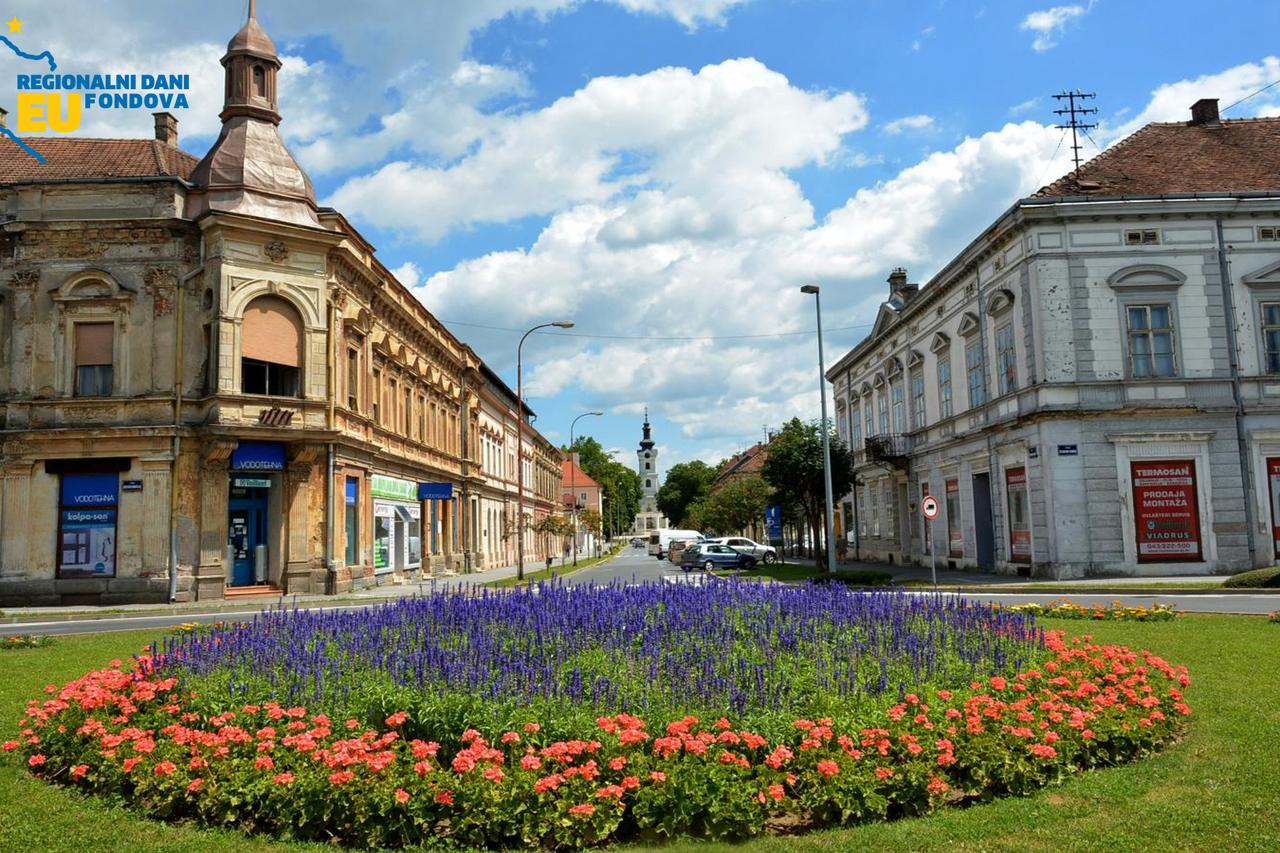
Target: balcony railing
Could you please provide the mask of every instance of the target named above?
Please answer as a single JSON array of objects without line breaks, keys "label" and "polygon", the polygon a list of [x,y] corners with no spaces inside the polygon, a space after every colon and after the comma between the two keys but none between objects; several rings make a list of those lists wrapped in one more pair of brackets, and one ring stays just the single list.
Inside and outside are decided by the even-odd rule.
[{"label": "balcony railing", "polygon": [[882,434],[869,436],[865,440],[865,449],[868,461],[891,464],[896,467],[905,468],[911,449],[911,436],[904,434]]}]

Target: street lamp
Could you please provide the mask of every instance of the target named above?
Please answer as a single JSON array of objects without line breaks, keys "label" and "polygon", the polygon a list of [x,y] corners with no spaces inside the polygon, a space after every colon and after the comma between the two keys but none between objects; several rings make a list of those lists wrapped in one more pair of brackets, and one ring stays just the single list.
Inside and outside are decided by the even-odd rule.
[{"label": "street lamp", "polygon": [[577,423],[581,418],[589,416],[603,416],[603,412],[595,411],[579,414],[571,423],[569,453],[570,451],[570,489],[573,511],[572,510],[573,565],[577,567],[577,540],[578,536],[577,515],[577,498],[575,480],[577,466],[574,457],[574,431]]},{"label": "street lamp", "polygon": [[528,336],[538,330],[551,327],[562,328],[574,328],[573,321],[555,321],[548,323],[540,324],[529,329],[522,335],[517,348],[517,443],[516,454],[518,495],[517,506],[517,580],[524,580],[524,519],[523,432],[524,416],[522,386],[522,347]]},{"label": "street lamp", "polygon": [[830,448],[825,387],[826,383],[822,335],[820,300],[820,288],[816,285],[805,285],[800,288],[802,293],[811,294],[815,297],[819,369],[819,386],[821,402],[821,432],[822,436],[825,497],[825,531],[827,547],[827,572],[835,572],[834,509],[831,469]]}]

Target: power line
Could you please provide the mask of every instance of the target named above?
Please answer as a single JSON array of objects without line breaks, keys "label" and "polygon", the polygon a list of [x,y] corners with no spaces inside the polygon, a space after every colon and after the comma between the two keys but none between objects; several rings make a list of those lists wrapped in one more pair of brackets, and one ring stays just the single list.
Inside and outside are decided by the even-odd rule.
[{"label": "power line", "polygon": [[[741,340],[775,338],[816,334],[816,330],[776,333],[712,336],[635,336],[598,334],[567,332],[539,332],[547,335],[604,340],[679,342]],[[440,320],[447,325],[474,328],[520,334],[527,330],[518,328],[503,327],[458,321]],[[825,332],[846,331],[870,328],[874,323],[867,323],[841,327],[828,327]]]},{"label": "power line", "polygon": [[1087,108],[1083,106],[1085,101],[1096,97],[1096,93],[1087,93],[1076,90],[1071,90],[1053,95],[1054,100],[1066,100],[1069,106],[1053,111],[1057,116],[1069,115],[1069,122],[1054,126],[1060,129],[1065,129],[1069,128],[1072,132],[1073,144],[1073,156],[1077,177],[1080,169],[1080,145],[1078,141],[1077,131],[1086,131],[1098,125],[1081,122],[1078,117],[1097,113],[1097,108]]},{"label": "power line", "polygon": [[1225,112],[1240,104],[1273,87],[1280,84],[1280,78],[1271,83],[1234,102],[1221,110],[1220,114]]}]

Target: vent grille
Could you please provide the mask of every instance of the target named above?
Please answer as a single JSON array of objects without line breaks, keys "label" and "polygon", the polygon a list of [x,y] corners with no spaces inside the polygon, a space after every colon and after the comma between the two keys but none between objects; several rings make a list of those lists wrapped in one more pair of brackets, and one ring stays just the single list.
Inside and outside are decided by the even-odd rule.
[{"label": "vent grille", "polygon": [[1259,241],[1273,241],[1280,240],[1280,227],[1270,226],[1260,226],[1258,229],[1258,237]]},{"label": "vent grille", "polygon": [[1144,229],[1140,230],[1130,230],[1125,232],[1125,245],[1148,245],[1159,244],[1159,235],[1157,230],[1153,229]]}]

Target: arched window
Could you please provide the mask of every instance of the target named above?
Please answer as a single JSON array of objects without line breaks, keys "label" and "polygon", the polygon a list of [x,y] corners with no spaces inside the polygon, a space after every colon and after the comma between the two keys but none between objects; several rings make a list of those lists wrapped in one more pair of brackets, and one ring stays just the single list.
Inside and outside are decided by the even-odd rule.
[{"label": "arched window", "polygon": [[252,89],[254,96],[261,98],[266,98],[265,69],[259,65],[255,65],[252,69]]},{"label": "arched window", "polygon": [[300,396],[300,376],[302,364],[302,324],[297,311],[287,300],[277,296],[262,296],[252,301],[245,309],[242,327],[241,368],[241,389],[243,393],[276,396]]},{"label": "arched window", "polygon": [[651,486],[651,480],[647,479],[645,481],[645,488],[650,488]]}]

